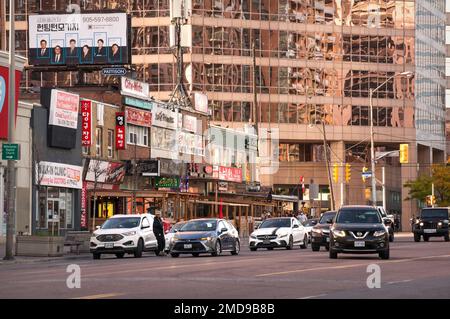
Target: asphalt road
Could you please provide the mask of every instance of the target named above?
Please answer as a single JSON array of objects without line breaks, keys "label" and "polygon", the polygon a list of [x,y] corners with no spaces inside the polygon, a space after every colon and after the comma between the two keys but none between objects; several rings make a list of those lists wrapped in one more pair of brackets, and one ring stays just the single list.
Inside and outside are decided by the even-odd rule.
[{"label": "asphalt road", "polygon": [[[72,261],[40,262],[24,264],[0,264],[0,298],[72,298],[93,299],[116,298],[167,298],[171,299],[188,298],[260,298],[264,299],[283,298],[295,299],[330,298],[450,298],[450,243],[440,238],[433,239],[429,242],[414,243],[411,237],[398,238],[391,246],[391,260],[381,260],[375,255],[340,255],[338,260],[330,260],[324,248],[319,252],[312,252],[310,248],[303,250],[297,248],[291,251],[281,250],[251,252],[243,246],[240,256],[232,256],[228,253],[218,257],[201,257],[183,256],[179,258],[157,257],[151,253],[146,253],[140,260],[130,256],[120,260],[113,257],[102,257],[101,261],[87,258]],[[71,263],[79,264],[81,271],[81,288],[68,289],[66,282],[68,277],[67,268]],[[381,288],[368,289],[367,284],[368,275],[367,267],[372,264],[379,265],[381,270]]]}]

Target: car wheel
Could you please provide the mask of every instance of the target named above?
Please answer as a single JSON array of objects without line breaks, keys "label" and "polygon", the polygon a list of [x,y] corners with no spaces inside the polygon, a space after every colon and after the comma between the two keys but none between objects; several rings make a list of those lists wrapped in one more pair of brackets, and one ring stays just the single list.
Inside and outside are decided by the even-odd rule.
[{"label": "car wheel", "polygon": [[316,252],[319,251],[320,251],[320,245],[312,243],[311,245],[312,251]]},{"label": "car wheel", "polygon": [[325,245],[326,252],[327,251],[331,250],[330,249],[329,245]]},{"label": "car wheel", "polygon": [[429,237],[425,235],[424,234],[423,238],[425,242],[428,242],[429,241]]},{"label": "car wheel", "polygon": [[116,256],[117,258],[122,259],[123,258],[125,254],[123,253],[117,253]]},{"label": "car wheel", "polygon": [[220,256],[221,252],[221,244],[219,240],[216,241],[215,250],[211,255],[215,257],[218,256]]},{"label": "car wheel", "polygon": [[179,257],[179,254],[177,253],[171,253],[171,257],[175,258]]},{"label": "car wheel", "polygon": [[303,244],[301,245],[300,246],[301,249],[307,249],[308,247],[308,237],[306,234],[303,240]]},{"label": "car wheel", "polygon": [[414,241],[416,242],[420,242],[420,235],[418,234],[414,234]]},{"label": "car wheel", "polygon": [[238,255],[240,251],[240,244],[239,240],[236,240],[235,243],[235,247],[234,251],[231,252],[231,255]]},{"label": "car wheel", "polygon": [[100,259],[101,258],[101,254],[97,253],[93,253],[93,259],[96,260]]},{"label": "car wheel", "polygon": [[255,252],[253,251],[257,251],[257,248],[252,247],[251,246],[250,251]]},{"label": "car wheel", "polygon": [[143,248],[144,244],[143,246],[143,240],[141,239],[139,239],[137,248],[136,249],[134,253],[134,257],[137,258],[141,258],[142,256]]},{"label": "car wheel", "polygon": [[444,234],[444,239],[447,243],[448,242],[450,241],[450,237],[448,232],[445,236]]},{"label": "car wheel", "polygon": [[394,242],[394,238],[395,238],[394,236],[394,232],[392,232],[392,233],[389,237],[389,242]]},{"label": "car wheel", "polygon": [[332,259],[337,259],[338,257],[338,253],[334,251],[331,249],[329,251],[329,258]]},{"label": "car wheel", "polygon": [[192,253],[192,256],[195,257],[199,257],[200,254],[198,253]]},{"label": "car wheel", "polygon": [[293,240],[292,236],[290,236],[288,245],[286,247],[287,250],[289,250],[293,249]]},{"label": "car wheel", "polygon": [[390,258],[390,251],[388,250],[384,250],[386,251],[383,251],[379,253],[379,257],[384,260],[386,260]]}]

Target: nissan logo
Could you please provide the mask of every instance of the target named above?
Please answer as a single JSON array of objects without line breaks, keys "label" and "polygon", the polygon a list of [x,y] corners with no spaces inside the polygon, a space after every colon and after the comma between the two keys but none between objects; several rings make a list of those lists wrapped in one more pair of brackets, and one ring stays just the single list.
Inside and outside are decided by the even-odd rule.
[{"label": "nissan logo", "polygon": [[361,237],[363,234],[362,232],[357,232],[357,236]]}]

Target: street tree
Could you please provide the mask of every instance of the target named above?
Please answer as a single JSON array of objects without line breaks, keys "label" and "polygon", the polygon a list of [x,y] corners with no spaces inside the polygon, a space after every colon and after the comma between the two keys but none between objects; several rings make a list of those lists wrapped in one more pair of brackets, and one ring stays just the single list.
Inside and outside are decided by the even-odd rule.
[{"label": "street tree", "polygon": [[436,201],[437,206],[450,206],[450,166],[442,165],[433,165],[432,170],[431,176],[427,175],[423,175],[419,177],[413,181],[409,181],[403,185],[409,189],[409,197],[406,199],[416,199],[423,202],[426,198],[426,196],[431,195],[432,191],[432,186],[434,183],[434,190]]}]

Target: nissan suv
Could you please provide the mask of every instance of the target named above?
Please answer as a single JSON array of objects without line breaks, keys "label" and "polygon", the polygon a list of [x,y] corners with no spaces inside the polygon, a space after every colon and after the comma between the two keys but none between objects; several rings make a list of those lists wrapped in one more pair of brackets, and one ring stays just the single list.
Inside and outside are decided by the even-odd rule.
[{"label": "nissan suv", "polygon": [[445,241],[449,241],[449,208],[423,208],[420,213],[420,214],[414,221],[412,228],[414,235],[414,241],[419,242],[422,236],[425,241],[429,241],[429,237],[444,237]]},{"label": "nissan suv", "polygon": [[389,233],[380,214],[376,208],[371,206],[343,206],[338,212],[330,229],[330,240],[329,257],[336,260],[338,253],[361,254],[378,254],[381,259],[389,259]]}]

